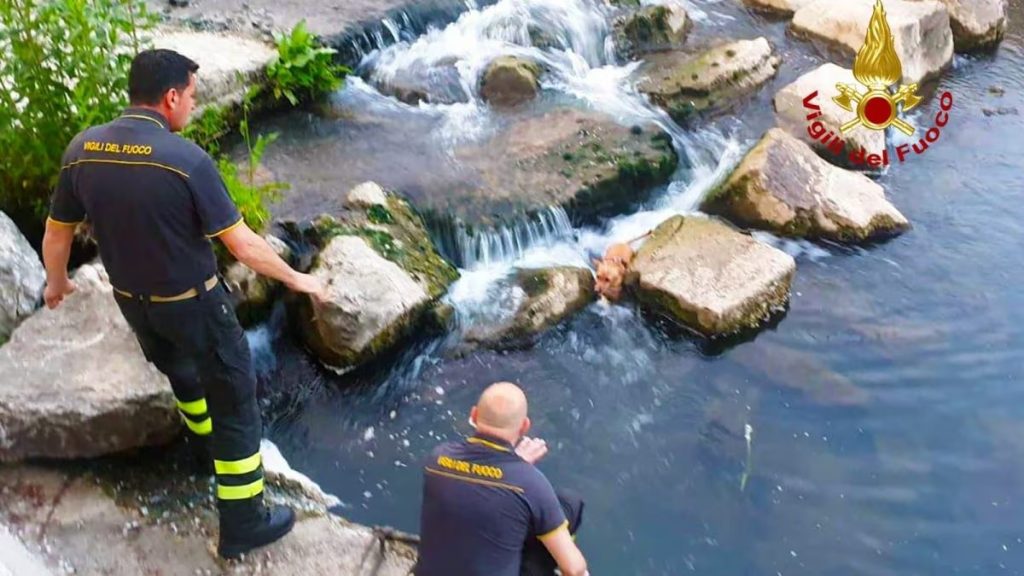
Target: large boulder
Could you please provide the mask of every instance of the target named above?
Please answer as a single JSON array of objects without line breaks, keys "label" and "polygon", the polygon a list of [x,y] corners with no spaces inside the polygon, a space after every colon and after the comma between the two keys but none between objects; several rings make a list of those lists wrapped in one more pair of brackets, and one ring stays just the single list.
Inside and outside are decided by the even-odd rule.
[{"label": "large boulder", "polygon": [[12,220],[4,213],[0,211],[0,344],[6,341],[19,322],[33,312],[40,302],[45,284],[45,272],[38,256]]},{"label": "large boulder", "polygon": [[[885,131],[864,128],[856,129],[841,137],[845,143],[844,152],[839,156],[818,138],[813,138],[809,131],[812,122],[820,122],[826,130],[840,135],[840,127],[856,115],[838,105],[832,98],[838,95],[837,83],[859,86],[851,71],[831,63],[827,63],[805,74],[778,92],[773,101],[777,123],[780,127],[809,145],[825,159],[837,165],[849,166],[867,170],[873,168],[865,162],[854,166],[850,155],[863,149],[867,154],[881,154],[886,145]],[[816,92],[818,96],[809,102],[819,107],[822,115],[811,121],[806,118],[814,111],[805,106],[805,100]]]},{"label": "large boulder", "polygon": [[956,52],[964,53],[992,49],[1001,42],[1006,32],[1008,0],[938,0],[947,6],[949,13]]},{"label": "large boulder", "polygon": [[744,4],[760,12],[789,17],[802,7],[814,1],[815,0],[743,0]]},{"label": "large boulder", "polygon": [[479,182],[468,193],[458,194],[449,192],[431,207],[438,212],[453,214],[472,224],[480,222],[494,224],[497,217],[510,219],[558,205],[566,208],[574,220],[582,222],[620,213],[645,199],[654,187],[667,183],[677,166],[678,158],[667,134],[655,125],[627,127],[600,113],[568,109],[560,109],[518,121],[507,129],[482,142],[468,144],[457,149],[454,155],[462,166],[478,175]]},{"label": "large boulder", "polygon": [[[906,1],[902,0],[887,0],[884,5],[888,23],[894,38],[895,48],[901,63],[904,83],[918,83],[938,76],[952,61],[954,45],[948,12],[945,5],[935,0]],[[832,0],[816,0],[796,10],[791,27],[793,34],[822,42],[839,49],[852,60],[865,43],[866,35],[876,0],[846,0],[839,2]]]},{"label": "large boulder", "polygon": [[620,54],[626,58],[633,59],[647,53],[676,49],[684,44],[693,24],[682,5],[672,4],[646,6],[628,15],[617,18],[614,23],[616,47]]},{"label": "large boulder", "polygon": [[251,85],[265,83],[265,72],[267,67],[277,56],[276,50],[271,46],[256,40],[232,34],[182,30],[166,28],[160,30],[154,35],[153,43],[156,48],[172,49],[190,58],[199,65],[196,100],[200,106],[205,107],[209,105],[228,106],[239,104]]},{"label": "large boulder", "polygon": [[36,457],[57,458],[86,458],[169,441],[181,427],[168,381],[144,356],[138,343],[113,300],[112,290],[104,269],[98,265],[84,265],[73,277],[78,289],[55,310],[44,309],[29,318],[16,329],[7,345],[0,349],[0,453],[0,462]]},{"label": "large boulder", "polygon": [[825,239],[847,242],[858,242],[897,234],[909,228],[907,219],[886,200],[882,187],[863,175],[838,168],[820,159],[807,145],[780,129],[776,128],[769,131],[747,155],[725,183],[712,192],[701,207],[704,211],[725,216],[738,225],[766,229],[781,235]]},{"label": "large boulder", "polygon": [[280,482],[268,467],[266,496],[271,504],[286,504],[299,511],[293,531],[277,542],[246,554],[244,558],[228,563],[216,557],[217,516],[212,495],[213,484],[209,479],[190,477],[172,467],[153,462],[116,461],[116,466],[92,465],[83,471],[24,465],[0,468],[0,526],[7,524],[36,561],[58,574],[101,574],[113,576],[135,576],[141,574],[188,576],[197,574],[305,576],[311,574],[342,574],[356,576],[408,576],[416,560],[415,538],[394,531],[357,525],[330,513],[319,499]]},{"label": "large boulder", "polygon": [[739,100],[754,92],[775,75],[780,63],[767,39],[742,40],[726,43],[697,54],[670,52],[651,54],[639,70],[638,90],[667,111],[677,121],[684,122],[699,114],[725,111]]},{"label": "large boulder", "polygon": [[542,333],[577,313],[595,300],[593,275],[589,269],[564,266],[554,268],[532,269],[520,269],[515,273],[513,290],[517,292],[519,304],[511,317],[497,324],[472,328],[466,335],[466,342],[481,344],[494,349],[516,348],[528,346]]},{"label": "large boulder", "polygon": [[503,56],[497,58],[488,65],[483,74],[480,85],[480,96],[492,106],[509,107],[518,105],[533,99],[539,90],[539,80],[541,69],[536,63],[514,56]]},{"label": "large boulder", "polygon": [[628,282],[636,287],[638,299],[643,307],[652,312],[663,315],[705,336],[712,337],[757,327],[775,312],[783,309],[789,298],[790,286],[796,267],[792,257],[777,249],[764,244],[718,221],[701,217],[676,216],[660,224],[635,255]]},{"label": "large boulder", "polygon": [[354,190],[347,203],[353,209],[343,221],[324,215],[315,224],[316,241],[322,247],[311,272],[328,286],[326,302],[313,302],[303,297],[299,325],[305,341],[323,363],[337,370],[348,370],[364,363],[391,349],[427,319],[427,312],[458,277],[458,271],[440,256],[433,245],[421,218],[406,201],[392,195],[386,196],[386,204],[366,203],[366,190],[376,185],[363,185]]}]

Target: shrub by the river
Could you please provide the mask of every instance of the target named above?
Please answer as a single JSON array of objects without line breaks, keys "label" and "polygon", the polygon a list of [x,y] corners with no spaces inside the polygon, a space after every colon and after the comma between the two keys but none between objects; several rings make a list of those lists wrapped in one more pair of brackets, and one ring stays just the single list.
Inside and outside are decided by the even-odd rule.
[{"label": "shrub by the river", "polygon": [[262,231],[270,220],[270,214],[268,204],[278,198],[281,191],[288,188],[287,184],[270,180],[261,182],[256,173],[267,146],[277,139],[278,133],[261,134],[253,141],[249,126],[249,112],[252,100],[258,96],[260,89],[254,88],[249,90],[242,104],[242,117],[238,129],[246,148],[246,157],[241,168],[225,155],[218,158],[218,167],[228,192],[246,223],[255,231]]},{"label": "shrub by the river", "polygon": [[300,100],[311,99],[341,88],[344,76],[352,70],[333,61],[336,50],[319,45],[314,35],[307,30],[305,22],[301,21],[293,29],[290,34],[277,36],[277,45],[278,55],[268,68],[267,73],[275,99],[286,98],[293,106],[298,104]]},{"label": "shrub by the river", "polygon": [[127,74],[133,55],[148,44],[146,33],[155,24],[155,16],[146,10],[144,2],[133,0],[1,0],[0,5],[0,166],[0,210],[25,216],[45,215],[50,191],[59,172],[62,153],[73,136],[88,126],[108,121],[120,113],[127,103]]}]

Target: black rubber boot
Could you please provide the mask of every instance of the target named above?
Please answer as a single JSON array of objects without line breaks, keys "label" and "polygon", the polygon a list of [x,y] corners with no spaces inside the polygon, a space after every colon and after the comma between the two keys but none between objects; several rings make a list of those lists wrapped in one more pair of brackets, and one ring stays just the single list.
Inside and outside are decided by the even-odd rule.
[{"label": "black rubber boot", "polygon": [[295,512],[286,506],[265,507],[261,495],[254,498],[240,501],[220,501],[218,505],[220,516],[220,535],[218,552],[221,557],[227,559],[235,559],[245,553],[278,540],[291,531],[295,521]]}]

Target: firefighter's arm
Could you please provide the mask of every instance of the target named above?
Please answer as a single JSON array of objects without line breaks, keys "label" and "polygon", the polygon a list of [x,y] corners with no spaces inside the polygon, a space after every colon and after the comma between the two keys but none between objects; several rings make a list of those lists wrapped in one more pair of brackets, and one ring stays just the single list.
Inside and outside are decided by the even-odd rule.
[{"label": "firefighter's arm", "polygon": [[46,271],[47,281],[44,293],[44,299],[47,307],[53,309],[60,305],[64,298],[75,290],[75,286],[68,277],[67,268],[75,232],[75,226],[59,222],[48,218],[42,244],[42,253]]},{"label": "firefighter's arm", "polygon": [[277,254],[264,238],[252,231],[246,223],[242,222],[217,236],[234,257],[257,273],[282,282],[292,290],[296,292],[309,294],[319,299],[324,299],[324,287],[320,280],[308,274],[297,272]]},{"label": "firefighter's arm", "polygon": [[585,558],[573,540],[568,528],[563,526],[554,532],[542,538],[542,542],[557,563],[559,568],[564,576],[584,576],[588,574]]}]

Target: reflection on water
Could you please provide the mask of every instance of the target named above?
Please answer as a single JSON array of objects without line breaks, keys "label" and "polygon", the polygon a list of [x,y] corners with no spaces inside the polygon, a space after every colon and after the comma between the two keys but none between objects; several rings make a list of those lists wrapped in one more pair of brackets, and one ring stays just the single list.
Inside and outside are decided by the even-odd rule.
[{"label": "reflection on water", "polygon": [[[957,97],[957,113],[939,143],[923,156],[880,176],[893,202],[914,224],[913,231],[888,243],[857,249],[763,238],[798,255],[791,307],[783,321],[736,347],[709,356],[692,341],[663,333],[630,307],[594,304],[528,351],[455,355],[446,339],[416,343],[379,366],[340,378],[321,371],[281,330],[270,330],[273,364],[265,364],[261,382],[272,407],[271,435],[291,464],[344,501],[341,512],[355,521],[417,530],[420,492],[419,458],[439,441],[469,432],[465,414],[485,385],[500,378],[520,382],[529,394],[535,430],[553,447],[542,467],[554,484],[572,487],[588,496],[588,512],[580,542],[597,574],[905,575],[909,574],[1024,574],[1024,305],[1019,286],[1024,280],[1024,205],[1018,200],[1024,181],[1024,120],[1018,115],[986,117],[982,108],[1024,108],[1024,5],[1013,0],[1009,37],[995,56],[962,57],[940,85]],[[636,236],[667,214],[692,210],[702,191],[739,159],[744,149],[771,124],[770,95],[817,62],[815,54],[785,38],[784,25],[747,14],[732,1],[690,1],[706,16],[696,33],[765,34],[782,49],[787,61],[777,80],[737,114],[716,122],[717,140],[694,140],[717,154],[671,185],[656,204],[601,228],[561,232],[535,247],[508,252],[519,265],[584,262],[611,239]],[[463,310],[482,310],[488,291],[510,271],[508,262],[477,262],[448,296]],[[746,426],[755,430],[748,460]],[[409,181],[442,176],[408,173]]]}]

